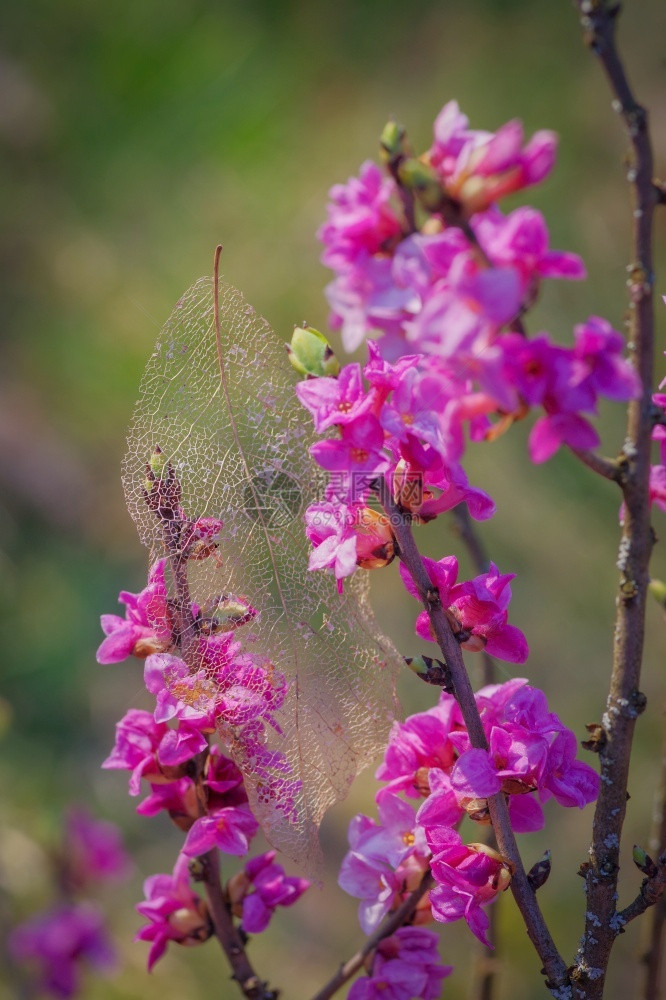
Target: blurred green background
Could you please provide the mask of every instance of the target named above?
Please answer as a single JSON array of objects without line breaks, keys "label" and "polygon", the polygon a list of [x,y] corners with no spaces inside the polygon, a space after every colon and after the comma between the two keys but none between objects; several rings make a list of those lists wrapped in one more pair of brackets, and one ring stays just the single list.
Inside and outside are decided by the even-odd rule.
[{"label": "blurred green background", "polygon": [[[122,825],[137,865],[133,883],[105,897],[125,968],[113,982],[88,978],[83,995],[93,1000],[234,997],[236,992],[213,941],[197,952],[172,948],[150,978],[144,972],[146,946],[132,944],[142,877],[171,869],[180,837],[165,820],[136,817],[124,775],[98,771],[113,741],[114,722],[134,703],[142,684],[136,663],[101,668],[95,664],[99,613],[114,610],[119,588],[141,589],[146,560],[123,505],[118,469],[141,371],[162,324],[182,291],[210,267],[215,243],[224,243],[224,276],[242,289],[283,341],[303,319],[325,329],[324,271],[314,233],[324,215],[327,189],[375,154],[378,134],[390,114],[404,121],[417,148],[429,146],[432,120],[444,102],[456,96],[475,127],[493,129],[511,117],[522,117],[528,133],[547,126],[562,136],[558,168],[543,187],[529,194],[550,222],[553,246],[580,252],[589,264],[588,283],[548,285],[529,325],[569,343],[572,324],[595,312],[623,327],[630,216],[623,167],[624,139],[598,66],[582,44],[573,4],[548,0],[424,0],[416,6],[393,0],[310,2],[171,0],[93,4],[80,0],[30,0],[5,7],[0,56],[0,178],[3,338],[0,371],[0,546],[3,628],[0,857],[3,888],[15,920],[48,901],[45,845],[57,838],[61,810],[74,798]],[[552,706],[579,733],[603,712],[612,636],[618,501],[615,491],[563,453],[541,468],[531,467],[525,448],[529,427],[520,426],[497,443],[470,451],[469,476],[497,498],[499,513],[481,532],[501,570],[518,572],[511,619],[526,631],[533,652],[525,672],[547,692]],[[324,890],[315,890],[251,946],[260,971],[294,1000],[307,998],[357,945],[356,904],[334,886],[352,811],[372,811],[372,767],[324,823],[323,838],[331,873]],[[540,894],[563,954],[573,956],[581,932],[584,904],[576,869],[586,855],[591,815],[550,807],[547,831],[521,838],[528,866],[551,846],[555,874]],[[650,703],[638,726],[626,834],[623,900],[632,899],[641,878],[630,863],[630,844],[647,842],[665,700],[663,613],[650,607],[644,685]],[[665,55],[666,8],[661,0],[629,0],[619,36],[639,97],[651,108],[658,165],[666,155]],[[543,997],[538,965],[510,898],[501,900],[498,1000]],[[394,567],[374,577],[377,616],[403,650],[413,650],[414,605],[403,597]],[[442,930],[442,956],[457,966],[444,995],[465,998],[477,948],[466,927],[448,926]],[[616,946],[609,998],[633,996],[641,928],[633,925]],[[454,550],[469,565],[445,520],[420,532],[425,551],[438,557]],[[601,420],[605,449],[612,454],[623,438],[622,410],[608,407]],[[406,712],[427,708],[433,695],[408,675],[401,685]],[[657,546],[653,574],[666,575],[666,558]],[[664,270],[664,228],[658,245]]]}]

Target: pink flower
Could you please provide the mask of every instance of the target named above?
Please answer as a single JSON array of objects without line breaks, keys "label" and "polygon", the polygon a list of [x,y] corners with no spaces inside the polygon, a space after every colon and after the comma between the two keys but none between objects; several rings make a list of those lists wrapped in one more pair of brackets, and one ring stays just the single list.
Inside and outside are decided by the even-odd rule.
[{"label": "pink flower", "polygon": [[[457,578],[458,568],[457,559],[453,556],[441,558],[438,562],[427,558],[423,560],[431,582],[434,588],[438,590],[442,606],[447,607],[449,603],[449,595],[455,584]],[[433,641],[433,637],[428,613],[424,611],[419,614],[416,624],[416,634],[428,641]],[[401,562],[400,573],[403,583],[410,594],[420,600],[420,596],[409,570]]]},{"label": "pink flower", "polygon": [[142,710],[130,709],[116,726],[116,736],[114,748],[101,766],[106,769],[126,769],[131,771],[129,786],[131,795],[138,795],[140,790],[140,781],[143,776],[149,778],[161,774],[157,758],[157,750],[168,729],[164,723],[156,723],[152,713]]},{"label": "pink flower", "polygon": [[523,633],[514,626],[509,625],[507,609],[511,599],[510,582],[516,574],[501,574],[492,562],[488,572],[453,588],[448,597],[449,606],[464,630],[471,633],[470,639],[461,643],[463,647],[475,650],[484,648],[491,655],[510,662],[524,663],[530,653]]},{"label": "pink flower", "polygon": [[164,647],[171,641],[171,628],[167,604],[167,593],[164,575],[166,559],[160,559],[151,567],[148,584],[139,594],[121,591],[118,600],[126,605],[125,618],[114,615],[102,615],[101,620],[102,627],[107,637],[97,650],[97,661],[102,664],[120,662],[132,654],[141,658]]},{"label": "pink flower", "polygon": [[351,264],[361,253],[374,253],[384,250],[392,240],[400,235],[401,229],[400,224],[389,203],[395,191],[395,183],[384,175],[374,163],[367,161],[361,166],[359,178],[350,178],[345,185],[339,184],[331,188],[328,209],[328,221],[320,229],[317,236],[324,244],[323,262],[336,269]]},{"label": "pink flower", "polygon": [[544,784],[562,806],[583,808],[598,797],[600,781],[598,773],[585,763],[576,760],[577,742],[573,732],[566,730],[557,734],[549,751],[548,764]]},{"label": "pink flower", "polygon": [[431,870],[437,884],[429,894],[433,915],[439,922],[451,922],[464,917],[473,933],[488,947],[492,946],[486,935],[489,921],[481,906],[492,901],[498,893],[506,889],[510,882],[510,870],[498,853],[482,844],[465,845],[456,831],[448,830],[445,838],[432,845],[435,854],[431,862]]},{"label": "pink flower", "polygon": [[172,875],[159,874],[149,877],[144,884],[145,902],[138,904],[136,908],[141,915],[148,918],[150,922],[139,930],[134,940],[151,941],[148,959],[149,972],[165,951],[169,941],[191,945],[203,942],[212,934],[212,928],[206,907],[202,899],[191,889],[188,868],[189,859],[183,854],[179,854]]},{"label": "pink flower", "polygon": [[320,377],[299,382],[296,386],[296,393],[301,403],[312,413],[316,432],[321,433],[330,426],[348,424],[361,415],[370,411],[374,398],[363,389],[360,364],[350,364],[343,367],[337,377]]},{"label": "pink flower", "polygon": [[521,275],[524,293],[533,296],[537,290],[535,286],[541,278],[584,279],[586,275],[584,263],[577,254],[550,250],[548,229],[541,213],[531,207],[520,207],[505,217],[495,208],[474,217],[472,225],[485,251],[496,265],[509,265],[515,267]]},{"label": "pink flower", "polygon": [[259,826],[248,805],[222,807],[196,820],[190,829],[182,850],[187,857],[199,856],[216,847],[224,853],[239,856],[246,854],[249,849],[249,841],[258,833]]},{"label": "pink flower", "polygon": [[40,989],[51,996],[59,998],[69,998],[80,992],[81,986],[82,967],[86,962],[97,972],[107,976],[115,970],[116,958],[107,934],[102,913],[90,903],[58,904],[52,909],[29,920],[15,928],[8,940],[9,951],[17,961],[36,962],[39,968]]},{"label": "pink flower", "polygon": [[81,806],[69,808],[66,818],[64,840],[67,868],[74,878],[77,886],[84,886],[90,881],[107,881],[122,880],[129,875],[132,867],[129,857],[124,849],[120,830],[112,823],[95,819]]},{"label": "pink flower", "polygon": [[253,891],[247,892],[242,901],[242,916],[241,927],[246,933],[255,934],[265,930],[278,906],[292,906],[310,886],[310,882],[305,879],[286,875],[281,865],[274,863],[276,852],[270,851],[249,861],[244,868],[249,885],[253,886]]},{"label": "pink flower", "polygon": [[371,482],[388,468],[389,462],[381,451],[384,441],[384,434],[376,417],[366,414],[341,427],[341,438],[337,440],[327,440],[315,443],[310,450],[316,462],[325,469],[337,474],[339,484],[335,486],[335,494],[341,500],[354,501],[366,492]]}]

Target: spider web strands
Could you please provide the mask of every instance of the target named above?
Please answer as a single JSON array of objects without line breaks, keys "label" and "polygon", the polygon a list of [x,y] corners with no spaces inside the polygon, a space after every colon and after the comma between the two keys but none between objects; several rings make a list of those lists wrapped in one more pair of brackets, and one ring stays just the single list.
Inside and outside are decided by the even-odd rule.
[{"label": "spider web strands", "polygon": [[[322,475],[309,456],[309,421],[295,397],[284,354],[271,329],[233,286],[219,284],[220,358],[216,345],[213,281],[203,277],[180,299],[162,332],[145,371],[129,434],[123,476],[128,509],[153,559],[164,554],[163,526],[144,500],[145,464],[157,445],[173,466],[182,489],[182,505],[189,519],[219,518],[223,523],[216,555],[187,565],[191,601],[200,606],[222,594],[243,595],[260,614],[235,634],[246,652],[269,661],[288,681],[286,700],[275,713],[275,727],[265,726],[266,749],[286,756],[291,774],[281,773],[277,763],[269,777],[256,774],[256,762],[237,730],[225,725],[219,734],[244,774],[251,805],[271,843],[312,872],[318,867],[320,856],[317,829],[326,809],[346,794],[356,773],[381,751],[397,709],[394,684],[401,660],[389,640],[381,635],[368,604],[366,574],[355,573],[339,596],[332,575],[307,572],[309,549],[301,516],[308,503],[324,494]],[[292,816],[281,799],[292,793],[294,778],[301,782]]]}]

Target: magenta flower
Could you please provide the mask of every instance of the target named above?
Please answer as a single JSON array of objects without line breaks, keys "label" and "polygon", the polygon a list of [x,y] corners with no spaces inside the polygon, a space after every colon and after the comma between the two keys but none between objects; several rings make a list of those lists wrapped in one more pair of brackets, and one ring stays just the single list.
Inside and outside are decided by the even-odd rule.
[{"label": "magenta flower", "polygon": [[167,591],[164,576],[166,559],[160,559],[151,567],[147,586],[138,594],[122,591],[119,595],[119,602],[126,604],[125,619],[115,615],[102,615],[101,620],[102,627],[107,637],[97,650],[97,661],[102,664],[120,662],[132,654],[141,658],[166,647],[171,639],[171,628],[167,604]]},{"label": "magenta flower", "polygon": [[601,777],[590,766],[576,759],[577,741],[572,731],[566,730],[556,735],[549,752],[547,768],[544,785],[563,806],[583,808],[598,797]]},{"label": "magenta flower", "polygon": [[366,414],[341,427],[341,438],[336,440],[327,440],[316,443],[309,448],[316,462],[326,470],[336,473],[339,477],[340,499],[354,500],[360,497],[368,489],[370,482],[388,468],[389,462],[381,451],[384,441],[383,431],[376,417]]},{"label": "magenta flower", "polygon": [[87,963],[98,973],[108,975],[116,969],[116,958],[105,929],[103,916],[98,909],[89,903],[60,904],[50,910],[19,925],[10,935],[8,945],[10,953],[16,961],[36,963],[39,970],[40,989],[51,996],[59,998],[70,998],[81,990],[82,968]]},{"label": "magenta flower", "polygon": [[216,847],[224,853],[239,856],[248,853],[250,840],[255,836],[259,828],[258,823],[247,804],[237,806],[229,806],[214,810],[208,815],[198,818],[191,827],[182,850],[187,857],[197,857]]},{"label": "magenta flower", "polygon": [[371,934],[399,898],[403,885],[403,880],[388,864],[377,859],[370,859],[352,849],[344,856],[338,879],[338,885],[350,895],[361,900],[358,913],[360,925],[365,934]]},{"label": "magenta flower", "polygon": [[242,902],[242,916],[241,927],[247,933],[257,934],[265,930],[278,906],[292,906],[310,886],[310,882],[305,879],[286,875],[281,865],[274,863],[276,852],[270,851],[248,861],[244,870],[249,883],[253,886],[253,890],[245,895]]},{"label": "magenta flower", "polygon": [[207,909],[202,899],[191,889],[188,868],[189,859],[183,854],[179,854],[172,875],[159,874],[149,877],[144,884],[145,902],[136,905],[137,911],[151,922],[139,930],[134,940],[151,941],[147,969],[151,971],[155,964],[164,953],[170,940],[179,944],[192,945],[206,941],[213,931]]},{"label": "magenta flower", "polygon": [[475,231],[485,251],[496,265],[509,265],[515,267],[520,273],[523,283],[524,292],[533,295],[536,290],[534,286],[542,278],[559,278],[580,280],[586,277],[585,265],[577,254],[550,250],[548,229],[541,213],[531,207],[520,207],[505,217],[495,208],[474,217],[473,223]]},{"label": "magenta flower", "polygon": [[437,851],[431,862],[431,870],[437,884],[429,894],[434,919],[445,923],[464,918],[477,938],[488,947],[493,947],[485,934],[490,923],[481,906],[493,901],[498,893],[506,889],[510,882],[510,870],[497,852],[482,844],[465,845],[456,831],[448,830],[445,844],[440,843],[431,845]]},{"label": "magenta flower", "polygon": [[332,570],[338,582],[338,590],[342,592],[342,580],[353,573],[357,568],[357,534],[354,528],[355,518],[352,509],[343,504],[328,502],[312,503],[305,512],[306,532],[308,538],[314,546],[309,558],[308,569],[312,571],[317,570]]},{"label": "magenta flower", "polygon": [[562,412],[544,416],[538,419],[531,431],[529,439],[529,449],[531,460],[537,464],[545,462],[564,444],[579,450],[590,450],[596,448],[600,441],[598,434],[586,419],[575,413]]},{"label": "magenta flower", "polygon": [[90,881],[108,881],[121,880],[129,876],[132,867],[129,857],[124,849],[120,830],[112,823],[95,819],[81,806],[69,808],[65,821],[64,844],[68,870],[73,876],[78,886],[84,886]]},{"label": "magenta flower", "polygon": [[489,572],[453,588],[447,597],[450,609],[465,630],[471,633],[470,639],[461,643],[464,648],[476,650],[485,648],[489,654],[510,662],[524,663],[530,652],[523,633],[514,626],[509,625],[507,609],[511,599],[510,582],[516,574],[500,574],[496,566],[491,562]]},{"label": "magenta flower", "polygon": [[[441,989],[441,981],[453,971],[451,966],[442,966],[438,952],[439,936],[423,927],[402,926],[393,935],[382,940],[378,945],[373,965],[372,978],[376,981],[383,981],[394,985],[397,981],[395,966],[399,963],[405,967],[411,967],[415,977],[425,974],[425,982],[410,996],[417,996],[423,1000],[439,1000]],[[389,975],[386,970],[389,965],[393,967]],[[415,979],[412,984],[413,989],[417,983]]]},{"label": "magenta flower", "polygon": [[161,774],[157,758],[157,750],[162,740],[169,731],[165,723],[156,723],[152,713],[142,710],[130,709],[116,726],[116,736],[114,748],[101,766],[106,769],[125,769],[131,771],[129,786],[131,795],[138,795],[140,791],[140,781],[142,777],[152,778]]},{"label": "magenta flower", "polygon": [[331,188],[328,209],[328,220],[318,231],[317,236],[325,245],[322,262],[336,269],[352,264],[363,253],[373,254],[386,249],[392,240],[400,236],[401,226],[389,202],[395,191],[395,183],[384,175],[374,163],[367,161],[360,168],[360,176],[350,178],[345,185],[339,184]]},{"label": "magenta flower", "polygon": [[625,345],[623,336],[613,329],[609,323],[601,317],[591,316],[586,322],[574,327],[575,343],[573,354],[574,375],[573,380],[575,385],[586,384],[595,393],[617,401],[626,401],[640,396],[641,384],[638,374],[634,368],[623,356]]},{"label": "magenta flower", "polygon": [[394,722],[383,761],[376,773],[377,779],[389,782],[387,788],[413,797],[428,796],[431,787],[428,783],[428,773],[432,768],[447,772],[455,761],[455,749],[449,738],[450,731],[463,723],[455,698],[443,692],[437,705],[425,712],[409,716],[404,723]]},{"label": "magenta flower", "polygon": [[342,368],[337,377],[320,377],[299,382],[296,386],[296,392],[300,401],[313,415],[316,433],[322,433],[330,426],[348,424],[363,414],[370,411],[374,402],[373,396],[365,391],[362,380],[360,364],[349,364]]},{"label": "magenta flower", "polygon": [[156,696],[156,706],[154,716],[156,722],[166,722],[175,718],[192,726],[214,730],[220,697],[220,686],[211,676],[207,669],[203,668],[192,674],[184,661],[175,655],[164,653],[157,653],[149,656],[146,660],[144,671],[144,679],[147,690]]},{"label": "magenta flower", "polygon": [[523,128],[519,121],[513,120],[500,127],[495,134],[469,130],[467,118],[460,113],[456,102],[448,102],[435,122],[434,143],[429,155],[430,162],[439,172],[448,193],[464,203],[468,212],[482,211],[499,198],[540,181],[549,173],[554,163],[557,140],[555,134],[546,130],[535,133],[523,148]]}]

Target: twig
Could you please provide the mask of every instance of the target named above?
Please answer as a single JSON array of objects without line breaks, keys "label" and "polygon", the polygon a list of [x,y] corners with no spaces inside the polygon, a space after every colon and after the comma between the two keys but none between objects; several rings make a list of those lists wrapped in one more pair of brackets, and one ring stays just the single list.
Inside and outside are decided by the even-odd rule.
[{"label": "twig", "polygon": [[368,939],[360,950],[346,962],[324,987],[314,996],[311,1000],[329,1000],[362,966],[366,957],[374,950],[381,941],[392,934],[408,921],[416,909],[419,901],[434,884],[434,880],[429,869],[423,876],[419,885],[381,927]]},{"label": "twig", "polygon": [[[488,750],[488,744],[460,647],[454,635],[448,618],[429,576],[412,534],[409,518],[396,504],[383,478],[379,485],[380,501],[390,519],[398,547],[398,553],[411,575],[429,617],[436,638],[450,671],[458,703],[473,747]],[[488,798],[488,805],[500,852],[513,865],[512,892],[524,920],[528,934],[543,964],[548,986],[560,1000],[572,997],[567,968],[553,941],[528,880],[517,846],[511,825],[505,796],[500,793]]]},{"label": "twig", "polygon": [[247,1000],[274,1000],[279,995],[277,991],[269,990],[266,983],[260,980],[248,959],[243,940],[233,921],[227,902],[224,897],[220,882],[218,849],[214,848],[203,856],[204,874],[203,881],[209,906],[209,910],[216,934],[232,968],[233,976]]},{"label": "twig", "polygon": [[631,903],[617,914],[617,921],[622,927],[644,913],[648,908],[656,905],[663,897],[666,890],[666,856],[662,854],[655,866],[655,871],[653,875],[643,880],[639,893]]},{"label": "twig", "polygon": [[[497,952],[498,943],[497,928],[497,921],[499,897],[488,912],[489,924],[487,936],[493,947],[481,945],[474,966],[470,996],[471,1000],[493,1000],[497,978],[498,963]],[[490,560],[484,545],[476,530],[466,504],[460,503],[452,511],[457,531],[467,550],[478,573],[488,572]],[[497,671],[492,657],[484,650],[482,654],[482,685],[487,686],[495,683]],[[483,839],[493,848],[497,848],[497,843],[493,828],[490,825],[487,837]]]},{"label": "twig", "polygon": [[615,906],[619,865],[620,840],[625,815],[628,772],[635,722],[646,701],[638,689],[642,657],[648,566],[652,545],[649,505],[649,489],[653,331],[652,288],[653,284],[652,225],[655,203],[652,160],[647,111],[635,100],[616,47],[615,31],[619,5],[598,0],[577,0],[586,41],[598,57],[614,97],[614,106],[623,118],[633,152],[633,162],[628,175],[633,194],[633,260],[630,271],[631,317],[631,348],[643,389],[642,398],[629,403],[626,439],[623,451],[626,460],[622,488],[626,508],[618,564],[621,571],[614,632],[613,666],[607,710],[602,721],[607,740],[600,752],[601,788],[595,812],[589,865],[586,871],[587,909],[585,931],[573,977],[580,997],[589,1000],[601,1000],[610,953],[616,935],[617,917]]},{"label": "twig", "polygon": [[623,465],[619,460],[610,459],[587,450],[578,449],[569,445],[569,450],[585,465],[590,469],[601,476],[611,481],[621,484],[623,473]]}]

